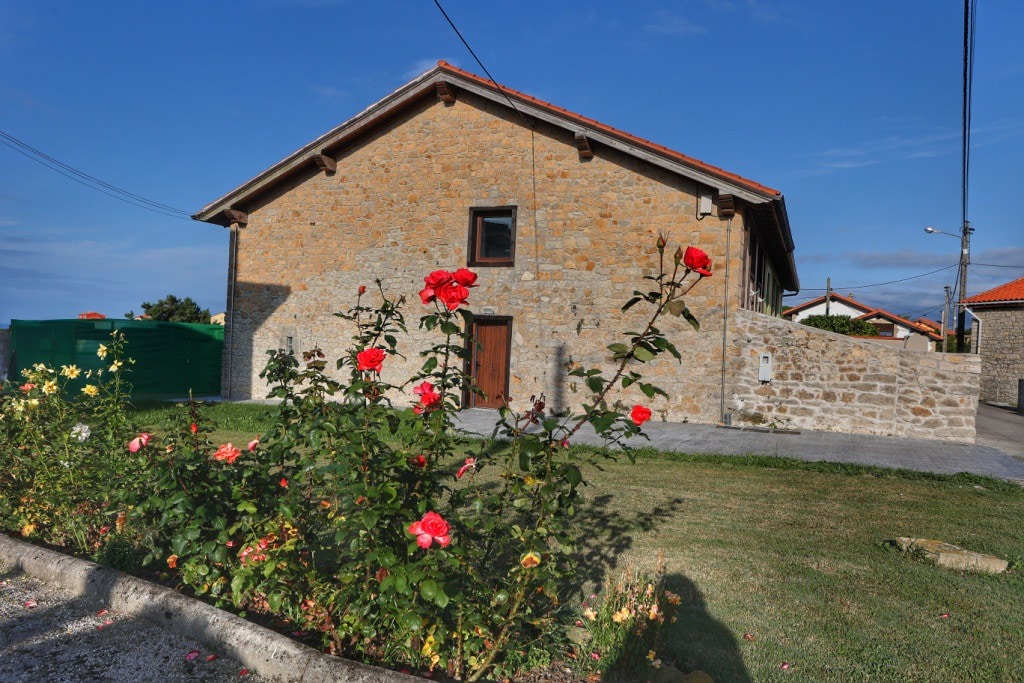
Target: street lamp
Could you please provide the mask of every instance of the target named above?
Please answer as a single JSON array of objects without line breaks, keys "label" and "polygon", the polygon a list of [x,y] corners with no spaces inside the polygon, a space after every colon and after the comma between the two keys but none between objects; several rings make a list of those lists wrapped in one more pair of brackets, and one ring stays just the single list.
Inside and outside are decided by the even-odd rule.
[{"label": "street lamp", "polygon": [[959,293],[958,306],[959,310],[957,324],[957,352],[964,353],[965,341],[966,307],[964,302],[966,298],[967,268],[970,261],[969,252],[970,246],[970,235],[973,231],[970,225],[969,221],[965,221],[960,235],[942,231],[929,226],[924,228],[925,232],[929,234],[941,234],[961,239],[961,249],[959,265]]}]

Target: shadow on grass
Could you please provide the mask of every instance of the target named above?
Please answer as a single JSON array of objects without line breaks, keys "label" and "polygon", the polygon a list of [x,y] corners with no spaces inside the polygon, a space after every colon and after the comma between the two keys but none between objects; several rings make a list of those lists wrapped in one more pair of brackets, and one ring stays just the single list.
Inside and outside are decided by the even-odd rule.
[{"label": "shadow on grass", "polygon": [[[676,609],[676,623],[666,625],[658,653],[683,673],[699,670],[709,674],[714,681],[748,683],[752,680],[744,662],[737,639],[731,631],[709,613],[703,594],[693,581],[678,572],[665,576],[664,587],[680,596],[682,602]],[[582,539],[578,573],[572,590],[582,595],[588,587],[600,588],[614,575],[620,560],[633,546],[635,535],[654,531],[659,525],[671,521],[680,511],[685,501],[677,497],[665,503],[646,508],[642,505],[631,514],[620,513],[614,496],[602,495],[591,500],[578,518],[586,521],[587,536]],[[610,665],[608,680],[626,683],[640,680],[673,681],[667,670],[646,675],[648,646],[641,643],[638,636],[630,634],[635,640],[622,648],[623,655]]]}]

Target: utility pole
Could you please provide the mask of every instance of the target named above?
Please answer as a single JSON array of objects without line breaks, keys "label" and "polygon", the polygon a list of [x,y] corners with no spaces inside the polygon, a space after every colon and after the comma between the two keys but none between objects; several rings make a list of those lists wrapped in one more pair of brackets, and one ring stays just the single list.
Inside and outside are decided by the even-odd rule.
[{"label": "utility pole", "polygon": [[831,281],[829,276],[827,277],[826,289],[825,310],[825,315],[827,318],[830,314]]},{"label": "utility pole", "polygon": [[947,284],[944,288],[945,298],[941,316],[941,325],[940,332],[942,339],[940,349],[941,352],[946,352],[947,332],[948,311],[951,297],[951,288]]},{"label": "utility pole", "polygon": [[958,315],[956,339],[957,353],[965,353],[965,333],[967,313],[965,301],[967,297],[966,293],[967,281],[967,270],[970,259],[970,234],[974,231],[970,226],[970,222],[965,220],[961,235],[961,247],[959,277],[959,288]]}]

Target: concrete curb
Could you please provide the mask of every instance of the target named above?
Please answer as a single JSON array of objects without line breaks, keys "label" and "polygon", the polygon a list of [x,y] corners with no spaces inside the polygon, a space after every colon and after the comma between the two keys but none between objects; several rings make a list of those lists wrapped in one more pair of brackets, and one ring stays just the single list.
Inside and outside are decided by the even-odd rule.
[{"label": "concrete curb", "polygon": [[424,679],[327,655],[239,617],[169,589],[97,564],[65,555],[0,534],[0,558],[13,569],[22,571],[126,615],[146,619],[172,632],[198,640],[207,646],[237,659],[243,666],[270,680],[303,683],[417,683]]}]

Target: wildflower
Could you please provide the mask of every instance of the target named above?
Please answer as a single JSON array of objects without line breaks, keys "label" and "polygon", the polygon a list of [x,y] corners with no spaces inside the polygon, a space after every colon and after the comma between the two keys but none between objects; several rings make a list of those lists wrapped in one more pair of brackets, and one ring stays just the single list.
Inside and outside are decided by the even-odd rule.
[{"label": "wildflower", "polygon": [[587,619],[591,621],[595,620],[597,616],[596,611],[590,608],[588,608],[583,611],[583,616]]},{"label": "wildflower", "polygon": [[60,374],[65,377],[71,379],[75,379],[80,375],[81,371],[76,365],[63,365],[61,368]]},{"label": "wildflower", "polygon": [[659,613],[659,609],[657,603],[653,603],[650,608],[648,614],[650,620],[662,620],[665,618]]},{"label": "wildflower", "polygon": [[25,402],[27,407],[34,408],[39,407],[40,403],[39,399],[33,398],[29,399]]},{"label": "wildflower", "polygon": [[653,662],[656,658],[656,654],[654,650],[650,650],[647,654],[647,659]]},{"label": "wildflower", "polygon": [[97,356],[101,359],[105,359],[107,355],[108,351],[108,347],[104,344],[100,344],[97,350]]},{"label": "wildflower", "polygon": [[259,438],[255,438],[248,443],[247,448],[248,452],[254,452],[260,443]]},{"label": "wildflower", "polygon": [[596,661],[600,661],[601,657],[599,653],[597,652],[592,652],[590,657]]},{"label": "wildflower", "polygon": [[177,565],[178,556],[175,554],[173,554],[168,557],[166,561],[169,568],[174,569]]},{"label": "wildflower", "polygon": [[287,478],[282,477],[280,480],[279,485],[283,488],[288,488],[288,482]]},{"label": "wildflower", "polygon": [[438,513],[430,511],[425,514],[421,520],[412,523],[408,528],[409,533],[417,536],[417,546],[426,549],[432,545],[433,541],[437,541],[441,547],[446,547],[450,544],[449,525]]},{"label": "wildflower", "polygon": [[679,595],[669,590],[664,591],[667,601],[673,605],[678,605],[681,603],[681,599]]},{"label": "wildflower", "polygon": [[18,387],[23,393],[27,393],[36,387],[36,384],[28,382]]},{"label": "wildflower", "polygon": [[622,609],[612,615],[612,620],[616,623],[622,623],[630,619],[633,613],[627,607],[623,607]]},{"label": "wildflower", "polygon": [[115,360],[110,366],[109,369],[110,372],[118,372],[121,367],[124,364],[120,361]]},{"label": "wildflower", "polygon": [[83,442],[87,440],[91,434],[91,430],[89,426],[80,422],[73,426],[70,433],[71,437],[76,439],[80,442]]},{"label": "wildflower", "polygon": [[35,530],[37,528],[35,524],[29,523],[23,526],[21,530],[22,536],[27,537],[31,535]]},{"label": "wildflower", "polygon": [[131,453],[135,453],[147,445],[151,438],[150,434],[144,432],[129,442],[128,449]]},{"label": "wildflower", "polygon": [[541,556],[537,553],[532,551],[525,554],[521,557],[520,565],[524,568],[529,569],[538,566],[541,562]]},{"label": "wildflower", "polygon": [[221,445],[213,455],[214,459],[220,461],[225,461],[229,464],[234,464],[235,461],[241,454],[240,450],[233,446],[230,442]]},{"label": "wildflower", "polygon": [[99,392],[98,388],[94,385],[90,384],[86,384],[81,390],[86,396],[93,397],[97,396]]},{"label": "wildflower", "polygon": [[44,382],[42,390],[44,394],[49,395],[53,394],[57,392],[58,388],[57,384],[55,380],[48,380]]},{"label": "wildflower", "polygon": [[475,458],[466,458],[463,465],[461,466],[456,475],[456,477],[460,479],[466,472],[471,469],[476,470],[476,462]]}]

